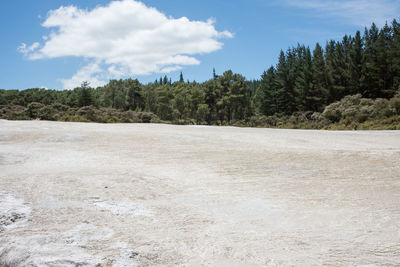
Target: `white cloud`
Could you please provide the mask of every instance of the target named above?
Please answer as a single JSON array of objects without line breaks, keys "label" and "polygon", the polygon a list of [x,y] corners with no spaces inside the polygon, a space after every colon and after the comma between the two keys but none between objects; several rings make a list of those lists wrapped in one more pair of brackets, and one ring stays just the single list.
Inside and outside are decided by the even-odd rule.
[{"label": "white cloud", "polygon": [[37,42],[34,43],[30,46],[29,47],[24,43],[21,44],[17,49],[17,51],[21,53],[26,54],[30,53],[34,51],[38,48],[40,44]]},{"label": "white cloud", "polygon": [[99,6],[91,10],[83,10],[73,6],[61,7],[56,10],[49,11],[47,19],[41,25],[54,31],[44,38],[44,44],[35,43],[28,48],[24,43],[18,50],[33,60],[74,56],[89,59],[90,63],[81,69],[70,79],[63,79],[64,88],[72,88],[79,85],[84,80],[90,81],[92,86],[104,84],[108,79],[131,75],[143,75],[160,72],[167,72],[180,69],[184,66],[201,64],[193,55],[209,53],[221,49],[224,44],[218,40],[222,38],[233,38],[232,34],[227,31],[218,32],[214,26],[216,20],[212,19],[205,21],[191,21],[185,17],[176,19],[165,15],[154,8],[148,7],[142,3],[134,0],[124,0],[120,1],[114,1],[105,6]]},{"label": "white cloud", "polygon": [[387,20],[389,24],[394,19],[396,19],[400,13],[400,1],[396,0],[378,0],[380,1],[372,0],[284,0],[285,3],[298,8],[314,10],[316,16],[322,16],[320,17],[328,16],[332,18],[337,18],[352,23],[352,24],[364,27],[365,26],[369,27],[374,22],[380,26],[384,25]]},{"label": "white cloud", "polygon": [[99,63],[93,62],[82,68],[77,71],[71,78],[67,79],[60,79],[60,80],[63,85],[64,89],[69,89],[74,88],[80,85],[83,81],[87,81],[89,82],[91,87],[95,87],[99,86],[104,85],[106,77],[104,77],[104,70],[100,67]]}]

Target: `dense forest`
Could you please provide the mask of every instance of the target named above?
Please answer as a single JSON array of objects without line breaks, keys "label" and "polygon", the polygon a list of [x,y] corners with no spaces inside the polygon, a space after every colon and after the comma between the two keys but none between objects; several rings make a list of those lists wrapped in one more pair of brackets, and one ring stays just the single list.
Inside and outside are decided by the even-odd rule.
[{"label": "dense forest", "polygon": [[179,81],[172,82],[167,76],[148,84],[141,84],[137,79],[111,80],[106,85],[96,88],[91,88],[89,83],[83,82],[81,86],[72,90],[29,89],[25,90],[0,90],[0,118],[11,119],[32,119],[39,118],[49,120],[110,122],[168,122],[180,124],[198,124],[302,128],[377,129],[400,129],[400,24],[395,20],[380,29],[374,24],[362,33],[358,32],[353,36],[345,35],[341,41],[330,40],[324,47],[317,43],[313,49],[300,44],[280,52],[278,65],[269,67],[258,80],[248,81],[245,77],[230,70],[218,75],[213,69],[210,80],[201,83],[185,81],[182,72]]}]

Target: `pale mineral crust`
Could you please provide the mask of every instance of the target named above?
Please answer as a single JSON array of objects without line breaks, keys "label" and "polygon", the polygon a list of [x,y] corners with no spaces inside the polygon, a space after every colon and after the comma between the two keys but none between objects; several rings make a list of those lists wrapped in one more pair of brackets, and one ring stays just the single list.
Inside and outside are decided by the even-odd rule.
[{"label": "pale mineral crust", "polygon": [[289,266],[400,266],[400,131],[316,131],[194,126],[180,126],[157,124],[116,124],[70,123],[38,121],[0,121],[0,266]]}]

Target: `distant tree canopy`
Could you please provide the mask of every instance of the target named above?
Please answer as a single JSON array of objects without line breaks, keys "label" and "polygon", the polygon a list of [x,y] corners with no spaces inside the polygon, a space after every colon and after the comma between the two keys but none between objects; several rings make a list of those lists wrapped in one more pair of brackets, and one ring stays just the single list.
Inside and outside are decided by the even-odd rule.
[{"label": "distant tree canopy", "polygon": [[276,67],[272,67],[261,76],[261,83],[260,90],[263,94],[263,102],[260,106],[263,114],[270,115],[276,113],[283,113],[290,114],[296,111],[322,111],[327,104],[340,100],[345,96],[359,94],[367,98],[392,98],[400,86],[400,53],[400,25],[395,19],[390,27],[387,23],[380,31],[374,23],[370,29],[365,29],[363,37],[359,31],[355,36],[344,36],[342,41],[331,41],[326,44],[324,51],[318,42],[313,50],[302,45],[288,49],[285,54],[282,50]]},{"label": "distant tree canopy", "polygon": [[278,63],[264,71],[259,80],[248,81],[241,75],[228,70],[219,76],[213,68],[211,79],[202,83],[185,81],[181,71],[178,81],[174,82],[166,76],[144,85],[136,79],[110,80],[108,84],[97,88],[91,88],[89,82],[83,82],[81,86],[72,90],[57,91],[44,89],[10,90],[0,90],[0,105],[17,105],[27,107],[31,103],[39,103],[46,105],[57,103],[73,108],[92,106],[99,108],[111,108],[122,111],[151,112],[163,120],[211,124],[231,124],[237,121],[248,121],[254,116],[290,115],[294,113],[303,111],[322,112],[326,106],[347,96],[359,94],[364,98],[375,99],[380,98],[391,99],[400,88],[400,24],[396,20],[380,29],[374,24],[362,34],[358,31],[354,36],[345,35],[341,41],[330,40],[324,47],[317,43],[313,49],[300,44],[280,52]]}]

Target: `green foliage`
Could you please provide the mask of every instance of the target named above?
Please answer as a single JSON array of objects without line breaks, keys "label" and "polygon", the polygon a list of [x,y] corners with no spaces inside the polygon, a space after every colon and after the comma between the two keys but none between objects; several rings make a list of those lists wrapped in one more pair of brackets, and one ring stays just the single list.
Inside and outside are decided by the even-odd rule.
[{"label": "green foliage", "polygon": [[55,116],[57,112],[56,110],[52,108],[52,106],[48,105],[50,106],[45,106],[41,108],[40,109],[38,113],[38,118],[42,119],[43,120],[55,120]]},{"label": "green foliage", "polygon": [[400,95],[399,97],[395,97],[390,100],[389,105],[394,114],[400,115]]},{"label": "green foliage", "polygon": [[276,91],[276,112],[281,113],[290,114],[294,112],[296,108],[295,105],[295,98],[294,85],[295,81],[293,79],[294,76],[292,70],[293,65],[294,67],[293,60],[293,55],[291,50],[289,49],[287,55],[282,50],[279,58],[279,62],[277,66],[276,77],[274,80]]},{"label": "green foliage", "polygon": [[83,82],[81,86],[72,90],[59,91],[35,88],[24,90],[0,90],[0,117],[8,119],[35,119],[98,122],[170,122],[180,124],[228,125],[265,127],[355,129],[362,127],[383,127],[379,121],[390,124],[392,129],[397,127],[396,116],[400,115],[400,91],[396,96],[396,92],[400,87],[400,24],[396,20],[380,29],[374,24],[362,34],[358,31],[354,37],[346,35],[339,41],[329,41],[324,48],[317,44],[313,50],[300,44],[280,53],[278,64],[269,68],[261,74],[261,79],[248,81],[241,75],[228,70],[219,76],[214,69],[209,80],[202,83],[185,81],[181,72],[178,81],[173,82],[166,76],[144,85],[136,79],[110,80],[108,84],[97,88],[91,88],[88,82]]},{"label": "green foliage", "polygon": [[30,118],[39,118],[40,116],[40,111],[45,105],[41,103],[35,102],[33,102],[29,104],[27,108],[27,113]]},{"label": "green foliage", "polygon": [[390,104],[394,98],[390,102],[385,99],[372,99],[362,98],[360,93],[356,95],[343,97],[343,99],[337,102],[331,104],[326,107],[322,115],[326,119],[334,123],[341,122],[347,125],[353,122],[362,123],[368,120],[381,119],[395,115]]},{"label": "green foliage", "polygon": [[275,81],[276,76],[276,72],[275,68],[271,66],[261,77],[261,83],[259,92],[260,96],[260,109],[261,113],[268,116],[276,113],[278,108],[277,99],[277,89]]},{"label": "green foliage", "polygon": [[29,117],[27,113],[27,108],[17,105],[1,105],[0,108],[0,117],[1,119],[16,120],[25,120],[29,119]]},{"label": "green foliage", "polygon": [[208,105],[206,104],[198,104],[198,106],[196,114],[197,120],[199,124],[205,124],[210,111]]},{"label": "green foliage", "polygon": [[150,112],[139,112],[138,115],[140,121],[137,122],[148,123],[157,123],[161,122],[159,118],[154,114]]},{"label": "green foliage", "polygon": [[327,72],[325,66],[325,61],[323,53],[321,46],[317,43],[316,47],[313,53],[312,72],[312,85],[309,93],[306,98],[309,105],[313,111],[320,111],[327,102],[329,94],[328,88],[327,77]]},{"label": "green foliage", "polygon": [[94,101],[93,101],[91,89],[88,82],[84,81],[79,88],[75,89],[79,91],[79,94],[78,105],[81,107],[92,105]]}]

